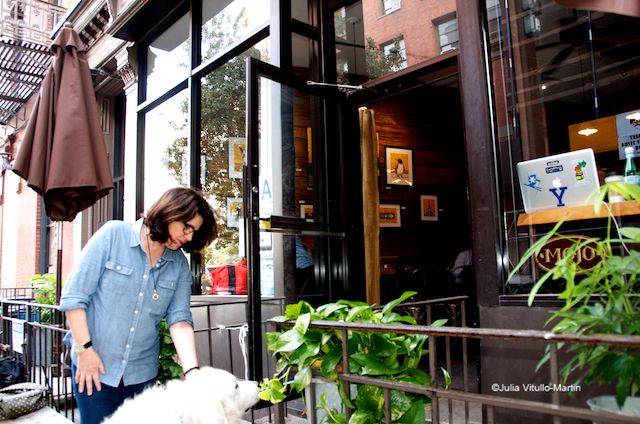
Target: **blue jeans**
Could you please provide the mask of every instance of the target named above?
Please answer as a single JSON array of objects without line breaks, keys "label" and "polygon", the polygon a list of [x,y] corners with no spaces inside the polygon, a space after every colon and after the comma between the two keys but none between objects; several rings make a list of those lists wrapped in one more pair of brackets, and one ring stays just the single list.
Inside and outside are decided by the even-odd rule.
[{"label": "blue jeans", "polygon": [[83,393],[78,393],[78,386],[75,382],[76,366],[72,365],[72,375],[73,389],[79,410],[82,424],[99,424],[106,418],[113,414],[124,401],[143,391],[147,387],[155,384],[155,379],[143,383],[125,386],[121,380],[119,387],[114,387],[103,384],[101,386],[101,391],[96,391],[95,386],[91,396],[87,396],[86,387]]}]

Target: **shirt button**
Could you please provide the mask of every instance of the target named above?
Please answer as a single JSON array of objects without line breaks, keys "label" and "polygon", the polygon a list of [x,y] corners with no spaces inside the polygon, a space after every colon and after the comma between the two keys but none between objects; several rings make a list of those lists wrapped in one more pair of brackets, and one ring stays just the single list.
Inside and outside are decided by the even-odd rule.
[{"label": "shirt button", "polygon": [[144,279],[148,278],[148,276],[149,275],[145,274],[143,276]]},{"label": "shirt button", "polygon": [[136,310],[135,309],[134,314],[138,314],[138,310]]},{"label": "shirt button", "polygon": [[121,270],[121,266],[117,265],[116,268],[117,270]]},{"label": "shirt button", "polygon": [[124,360],[122,360],[122,364],[125,364],[127,362]]},{"label": "shirt button", "polygon": [[142,292],[139,292],[139,295],[140,297],[144,295],[143,294]]},{"label": "shirt button", "polygon": [[131,327],[130,330],[130,332],[133,332],[134,331],[134,327]]},{"label": "shirt button", "polygon": [[126,348],[129,349],[130,347],[129,343],[128,345],[127,343]]}]

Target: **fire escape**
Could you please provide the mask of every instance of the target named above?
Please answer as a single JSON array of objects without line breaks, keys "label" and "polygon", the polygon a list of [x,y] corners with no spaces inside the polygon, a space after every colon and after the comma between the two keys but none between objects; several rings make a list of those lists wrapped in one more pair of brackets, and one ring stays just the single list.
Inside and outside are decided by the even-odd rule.
[{"label": "fire escape", "polygon": [[16,133],[26,124],[27,112],[24,106],[34,92],[38,90],[51,60],[50,50],[51,34],[65,14],[64,0],[0,0],[0,143],[1,149],[0,154],[4,159],[11,154],[11,146]]}]

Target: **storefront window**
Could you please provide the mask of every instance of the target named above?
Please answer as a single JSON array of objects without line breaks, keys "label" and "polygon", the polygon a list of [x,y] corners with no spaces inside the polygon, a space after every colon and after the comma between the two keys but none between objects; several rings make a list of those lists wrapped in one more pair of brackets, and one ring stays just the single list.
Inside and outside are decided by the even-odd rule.
[{"label": "storefront window", "polygon": [[[636,89],[640,84],[640,19],[617,14],[563,8],[550,0],[512,2],[508,12],[500,2],[487,1],[488,23],[491,45],[490,57],[496,121],[500,180],[507,235],[508,271],[517,263],[521,254],[549,226],[527,224],[522,189],[527,187],[529,175],[518,177],[516,164],[522,161],[589,148],[594,151],[598,182],[602,183],[606,174],[622,174],[625,145],[640,145],[640,130],[629,118],[640,106]],[[540,271],[537,264],[532,263],[505,288],[505,294],[527,293]],[[598,220],[568,222],[568,231],[580,234],[598,233]],[[540,187],[541,192],[553,194],[554,187]],[[546,289],[553,292],[561,287],[549,284]],[[543,172],[549,174],[553,170],[548,166]],[[570,186],[565,190],[574,190],[578,186]],[[583,171],[577,170],[576,177]]]},{"label": "storefront window", "polygon": [[[457,27],[455,19],[445,27],[438,26],[443,23],[442,16],[455,17],[456,5],[455,0],[438,1],[428,7],[419,2],[378,2],[369,0],[358,2],[334,11],[333,21],[336,55],[336,66],[337,82],[347,84],[359,84],[383,76],[437,57],[442,53],[456,47],[458,38]],[[381,6],[385,13],[381,16]]]},{"label": "storefront window", "polygon": [[146,99],[152,99],[158,97],[157,96],[185,78],[189,73],[190,65],[189,56],[190,58],[189,49],[190,44],[189,35],[189,22],[188,15],[185,15],[152,42],[147,49],[147,82],[146,86],[147,94]]},{"label": "storefront window", "polygon": [[226,48],[236,43],[269,20],[270,10],[269,0],[211,0],[203,2],[202,49],[202,55],[203,59],[213,58]]},{"label": "storefront window", "polygon": [[188,92],[184,90],[163,103],[146,114],[145,119],[144,166],[144,210],[148,209],[166,190],[178,186],[189,186],[188,99]]},{"label": "storefront window", "polygon": [[237,56],[201,79],[201,134],[200,138],[201,178],[202,190],[216,212],[219,236],[205,253],[206,269],[211,270],[221,266],[237,264],[248,256],[244,246],[243,185],[243,167],[246,163],[246,129],[245,58],[250,56],[269,61],[268,47],[269,40],[265,39],[251,49]]}]

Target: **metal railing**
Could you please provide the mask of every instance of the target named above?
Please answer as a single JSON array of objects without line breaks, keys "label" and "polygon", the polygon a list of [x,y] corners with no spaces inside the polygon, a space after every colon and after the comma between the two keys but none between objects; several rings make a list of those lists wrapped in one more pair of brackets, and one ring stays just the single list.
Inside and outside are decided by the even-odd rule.
[{"label": "metal railing", "polygon": [[[562,351],[575,344],[604,345],[620,348],[640,349],[640,337],[632,336],[554,334],[546,331],[456,327],[449,326],[369,324],[326,321],[312,321],[308,326],[342,332],[343,347],[342,372],[338,374],[338,380],[345,383],[345,392],[349,394],[351,385],[365,385],[383,388],[385,400],[385,423],[391,423],[391,390],[422,395],[431,399],[431,409],[426,421],[434,423],[473,422],[492,424],[500,421],[499,414],[519,413],[524,412],[534,422],[546,422],[561,423],[563,419],[570,420],[580,419],[601,423],[637,423],[639,418],[594,411],[586,408],[561,404],[561,390],[550,390],[550,401],[541,401],[518,398],[508,390],[496,390],[491,394],[484,393],[468,376],[474,372],[468,365],[479,359],[468,356],[467,343],[485,343],[494,341],[517,346],[523,343],[534,343],[549,347],[549,365],[548,386],[561,388],[559,372],[562,366],[559,344],[564,345]],[[455,367],[456,358],[462,358],[462,371],[452,375],[452,382],[448,389],[437,385],[432,387],[380,379],[349,373],[349,353],[345,343],[352,331],[428,336],[428,372],[433,377],[437,375],[438,366],[444,366],[448,371]],[[314,424],[318,421],[316,408],[315,389],[316,381],[312,381],[308,402],[310,406],[307,411],[312,411],[307,418],[309,423]],[[412,305],[429,311],[443,301],[448,305],[457,298],[449,298],[416,303]],[[277,410],[273,421],[278,424],[284,423],[284,414]],[[340,405],[348,423],[351,412],[345,405]],[[294,321],[286,323],[271,322],[272,329],[282,325],[293,325]],[[460,307],[458,315],[465,316],[464,307]],[[460,351],[452,351],[452,344]],[[430,311],[428,321],[432,323]]]},{"label": "metal railing", "polygon": [[[341,331],[346,341],[350,331],[357,331],[427,335],[429,351],[425,365],[430,375],[435,376],[440,365],[451,372],[452,382],[448,389],[438,386],[430,387],[382,380],[343,372],[339,376],[340,380],[350,384],[361,384],[381,387],[388,398],[392,389],[423,395],[431,399],[430,422],[479,422],[496,423],[504,411],[522,411],[537,419],[545,416],[557,423],[564,419],[580,419],[605,423],[637,423],[637,418],[618,416],[562,404],[559,393],[552,391],[549,401],[536,401],[511,397],[507,392],[484,394],[478,385],[478,344],[496,341],[502,344],[531,342],[550,347],[550,363],[548,381],[552,384],[558,384],[562,357],[558,352],[557,345],[562,342],[565,347],[579,343],[640,349],[640,337],[559,335],[544,331],[466,328],[466,297],[448,298],[402,304],[397,307],[415,316],[420,325],[390,325],[313,321],[310,326]],[[70,420],[76,421],[78,416],[72,391],[66,346],[61,342],[66,330],[63,324],[55,324],[61,318],[55,305],[44,305],[22,300],[0,299],[2,330],[0,337],[0,353],[4,356],[16,356],[26,364],[28,380],[47,385],[50,389],[49,405]],[[209,297],[191,299],[201,364],[227,369],[242,378],[246,368],[240,332],[244,322],[246,299],[217,299]],[[282,314],[283,299],[264,300],[273,310],[270,315]],[[433,327],[426,324],[445,315],[455,327]],[[264,352],[265,375],[272,375],[270,353]],[[277,407],[274,414],[276,424],[284,422],[284,407]],[[348,355],[343,347],[344,370],[348,370]],[[315,396],[308,399],[310,411],[315,411]],[[307,418],[311,424],[317,422],[313,412]],[[390,405],[386,405],[387,411],[386,422],[390,422]],[[269,326],[279,324],[269,321]]]},{"label": "metal railing", "polygon": [[[67,359],[67,349],[63,342],[63,338],[66,331],[62,323],[62,317],[55,305],[40,304],[25,300],[14,300],[0,299],[0,306],[2,325],[2,332],[0,336],[0,349],[3,356],[15,356],[25,364],[26,380],[48,386],[48,405],[70,420],[75,420],[75,413],[70,369]],[[21,297],[23,293],[17,288],[13,293]]]},{"label": "metal railing", "polygon": [[[71,421],[78,421],[79,417],[71,384],[70,353],[63,342],[63,338],[67,331],[63,316],[56,305],[38,304],[29,299],[31,295],[30,289],[2,289],[0,300],[1,326],[0,341],[0,356],[15,356],[25,364],[26,380],[45,385],[49,388],[48,399],[49,406]],[[229,298],[225,299],[210,296],[192,297],[191,305],[199,359],[202,366],[211,366],[227,370],[242,378],[246,375],[247,365],[243,342],[246,329],[246,297]],[[267,319],[283,313],[284,302],[283,298],[263,298],[264,319],[262,331],[266,331]],[[271,373],[270,363],[264,351],[265,376]],[[9,298],[14,296],[18,299]]]}]

